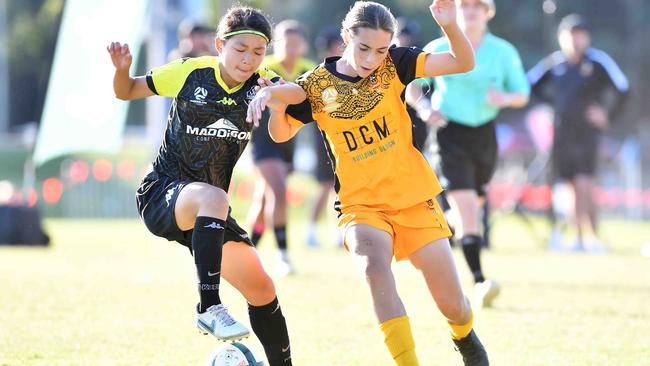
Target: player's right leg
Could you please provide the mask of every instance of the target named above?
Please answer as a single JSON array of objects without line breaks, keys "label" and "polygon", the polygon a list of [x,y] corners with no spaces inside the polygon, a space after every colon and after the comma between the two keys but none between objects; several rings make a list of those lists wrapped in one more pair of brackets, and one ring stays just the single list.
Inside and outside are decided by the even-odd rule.
[{"label": "player's right leg", "polygon": [[178,226],[182,231],[192,230],[191,248],[194,256],[197,273],[200,301],[197,307],[197,326],[201,331],[209,333],[222,340],[245,338],[249,333],[248,329],[229,315],[226,308],[222,305],[219,295],[219,289],[221,274],[222,253],[229,206],[228,196],[224,190],[205,183],[194,182],[183,187],[177,197],[175,207],[175,219]]},{"label": "player's right leg", "polygon": [[369,287],[375,312],[385,337],[385,342],[397,366],[415,366],[419,365],[415,350],[415,345],[412,334],[409,321],[402,302],[397,293],[394,277],[391,270],[391,263],[393,255],[392,235],[387,232],[368,225],[356,224],[347,229],[345,235],[345,241]]}]

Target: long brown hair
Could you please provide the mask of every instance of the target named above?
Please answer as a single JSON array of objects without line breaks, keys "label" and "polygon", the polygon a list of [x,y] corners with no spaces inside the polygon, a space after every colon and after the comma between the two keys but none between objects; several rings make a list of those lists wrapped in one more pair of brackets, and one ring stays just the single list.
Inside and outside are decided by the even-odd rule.
[{"label": "long brown hair", "polygon": [[394,16],[386,6],[372,1],[357,1],[350,9],[342,23],[342,34],[347,31],[351,31],[356,34],[357,30],[360,28],[368,28],[372,29],[383,30],[392,34],[395,34],[397,27],[397,22]]}]

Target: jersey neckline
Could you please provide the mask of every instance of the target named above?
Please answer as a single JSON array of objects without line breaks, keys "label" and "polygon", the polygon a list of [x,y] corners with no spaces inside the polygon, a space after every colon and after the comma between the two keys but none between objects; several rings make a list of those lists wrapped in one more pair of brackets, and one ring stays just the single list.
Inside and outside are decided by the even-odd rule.
[{"label": "jersey neckline", "polygon": [[230,88],[222,78],[220,72],[220,66],[221,66],[219,61],[217,57],[216,59],[216,65],[214,66],[215,76],[216,80],[219,85],[226,93],[230,95],[235,93],[241,89],[246,83],[248,80],[245,81],[237,85],[232,88]]},{"label": "jersey neckline", "polygon": [[338,78],[346,81],[355,83],[361,81],[363,78],[359,76],[351,76],[341,73],[336,70],[336,62],[342,57],[338,56],[329,57],[324,60],[324,65],[325,69]]}]

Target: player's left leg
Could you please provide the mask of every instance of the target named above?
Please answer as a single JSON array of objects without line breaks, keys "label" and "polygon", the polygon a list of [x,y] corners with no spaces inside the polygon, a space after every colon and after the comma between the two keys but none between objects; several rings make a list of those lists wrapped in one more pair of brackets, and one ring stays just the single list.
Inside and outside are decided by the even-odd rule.
[{"label": "player's left leg", "polygon": [[585,250],[596,253],[602,253],[606,251],[605,247],[598,238],[597,231],[597,210],[595,200],[593,196],[594,184],[593,177],[583,174],[578,174],[574,179],[572,183],[575,191],[575,210],[576,222],[583,246]]},{"label": "player's left leg", "polygon": [[292,364],[289,338],[285,319],[283,315],[277,298],[273,281],[264,269],[255,249],[246,243],[234,242],[230,241],[225,244],[223,248],[222,276],[245,297],[249,305],[249,314],[251,326],[264,348],[270,366],[284,366]]},{"label": "player's left leg", "polygon": [[255,174],[255,182],[252,197],[252,201],[247,216],[246,221],[251,229],[251,240],[254,246],[256,246],[263,235],[265,230],[264,210],[265,202],[265,197],[266,183],[262,176],[257,171]]},{"label": "player's left leg", "polygon": [[462,356],[465,365],[480,366],[489,365],[487,353],[473,330],[473,317],[470,303],[463,293],[458,276],[449,244],[447,239],[443,238],[428,244],[411,253],[408,258],[415,267],[423,274],[429,290],[439,309],[448,321],[453,340]]},{"label": "player's left leg", "polygon": [[267,187],[265,194],[265,222],[273,224],[273,228],[278,248],[278,257],[277,270],[279,275],[286,275],[292,273],[293,269],[289,260],[287,242],[287,202],[286,198],[287,184],[288,166],[282,159],[276,158],[269,158],[257,162],[257,166],[266,183]]},{"label": "player's left leg", "polygon": [[483,237],[479,234],[480,220],[480,199],[475,190],[469,189],[449,190],[447,196],[452,209],[457,213],[458,217],[456,221],[455,235],[460,238],[460,242],[463,253],[474,279],[475,285],[475,300],[477,307],[490,306],[492,300],[499,294],[499,288],[495,281],[490,280],[486,280],[482,269],[481,260],[481,251],[483,244]]}]

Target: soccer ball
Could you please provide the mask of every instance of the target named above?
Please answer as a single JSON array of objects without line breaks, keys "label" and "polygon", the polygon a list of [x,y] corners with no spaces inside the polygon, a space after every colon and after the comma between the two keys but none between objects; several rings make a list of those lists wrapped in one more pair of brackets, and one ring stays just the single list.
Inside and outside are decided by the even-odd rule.
[{"label": "soccer ball", "polygon": [[264,366],[264,362],[259,360],[249,348],[243,344],[238,342],[227,344],[219,348],[210,358],[205,366]]}]

